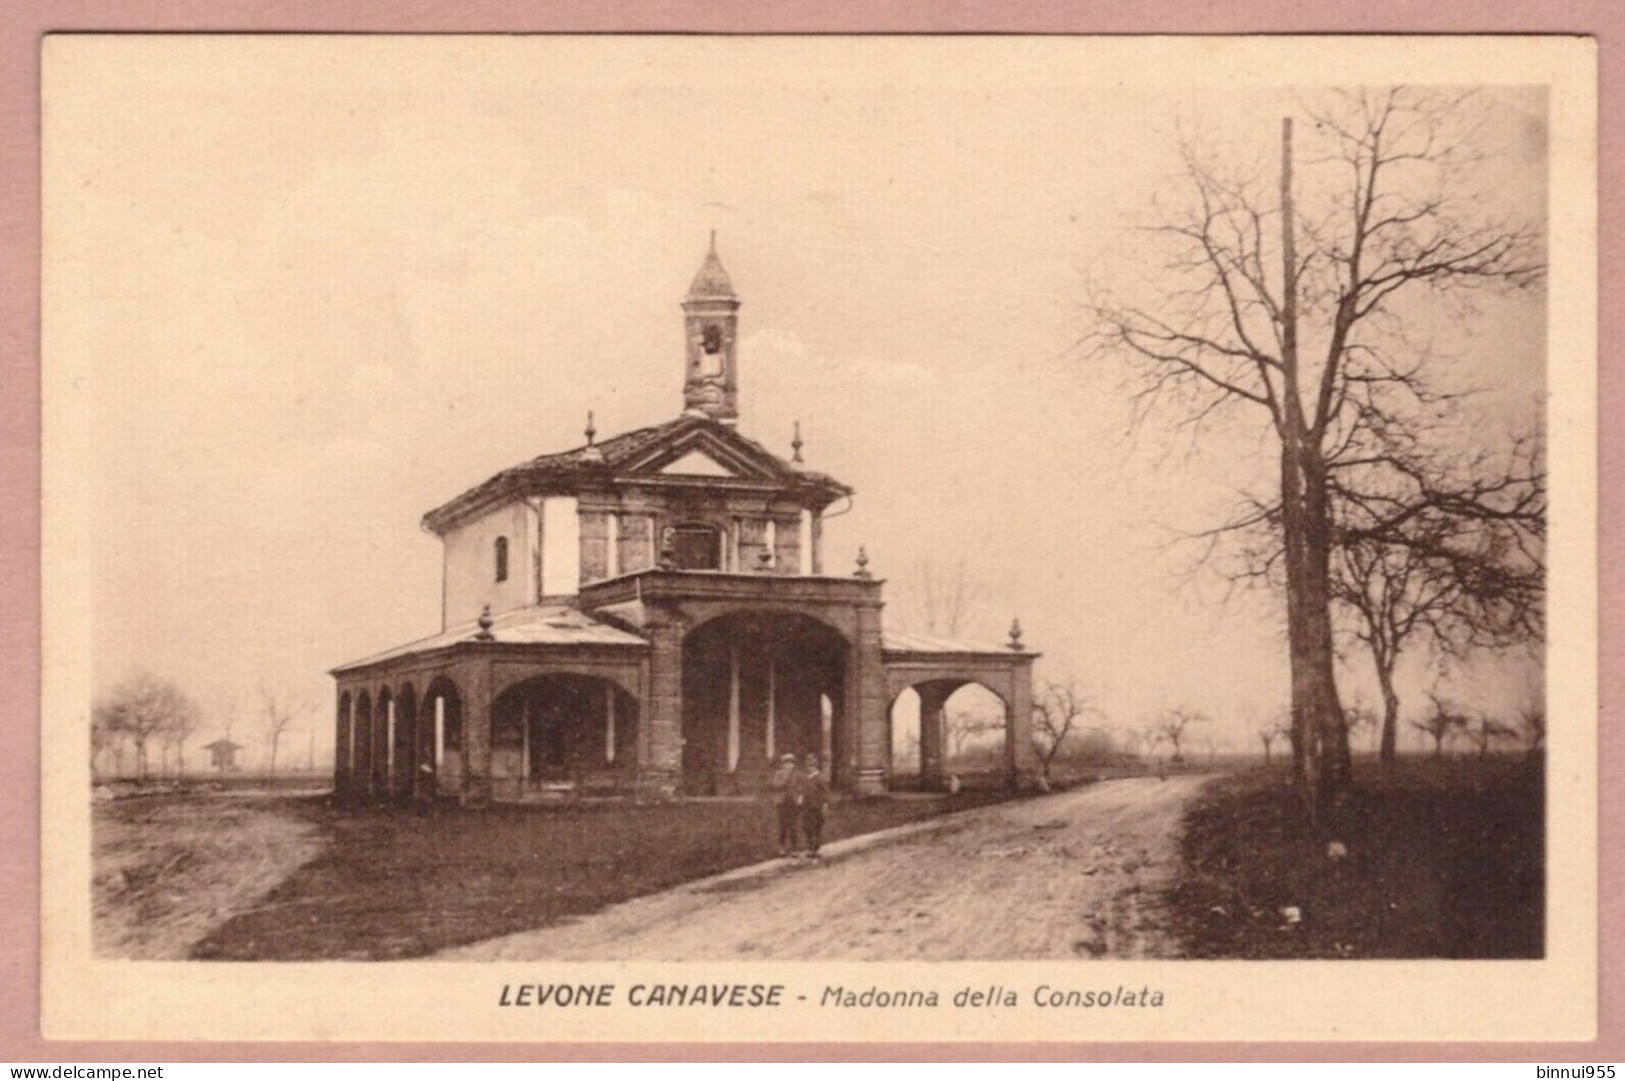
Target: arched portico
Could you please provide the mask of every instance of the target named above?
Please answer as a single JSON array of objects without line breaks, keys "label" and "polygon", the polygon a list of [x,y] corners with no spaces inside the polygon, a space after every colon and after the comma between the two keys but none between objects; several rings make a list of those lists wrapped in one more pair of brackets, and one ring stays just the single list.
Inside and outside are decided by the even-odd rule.
[{"label": "arched portico", "polygon": [[558,671],[536,674],[505,687],[494,699],[491,711],[492,793],[502,798],[522,799],[553,787],[572,791],[629,789],[636,768],[639,712],[637,699],[612,680],[599,676]]},{"label": "arched portico", "polygon": [[716,615],[688,632],[682,640],[681,713],[681,788],[690,795],[717,795],[748,791],[766,785],[774,760],[784,754],[819,755],[826,772],[845,750],[843,728],[838,719],[844,705],[849,644],[839,630],[817,619],[795,611],[757,610]]},{"label": "arched portico", "polygon": [[987,772],[986,749],[990,742],[1007,745],[1012,718],[1009,703],[998,691],[979,681],[948,678],[926,680],[900,690],[891,700],[889,711],[891,756],[888,761],[888,787],[941,788],[949,774],[960,776]]},{"label": "arched portico", "polygon": [[949,699],[966,687],[984,687],[1004,709],[1004,733],[1002,769],[1006,783],[1014,786],[1033,773],[1034,755],[1030,740],[1032,703],[1031,668],[1036,655],[1018,650],[919,649],[917,640],[906,643],[917,648],[888,648],[884,654],[889,723],[900,695],[911,689],[919,696],[919,779],[922,787],[935,788],[944,785],[950,744],[946,710]]},{"label": "arched portico", "polygon": [[430,765],[425,783],[429,792],[438,795],[454,794],[460,791],[462,772],[462,698],[454,681],[445,676],[438,676],[430,682],[424,692],[419,729],[419,761]]}]

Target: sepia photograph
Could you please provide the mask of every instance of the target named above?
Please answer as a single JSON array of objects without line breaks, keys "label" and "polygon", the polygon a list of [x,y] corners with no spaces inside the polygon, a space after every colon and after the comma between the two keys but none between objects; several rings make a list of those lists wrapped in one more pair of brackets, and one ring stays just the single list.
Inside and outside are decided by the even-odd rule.
[{"label": "sepia photograph", "polygon": [[[1596,738],[1594,52],[1577,39],[1172,39],[55,35],[44,40],[46,1021],[69,1035],[510,1039],[656,1031],[718,1038],[1097,1038],[1570,1037],[1594,1027]],[[1468,1017],[1415,1008],[1467,983],[1498,1003]],[[1413,984],[1333,1017],[1324,1003],[1404,974]],[[1523,1012],[1514,993],[1568,978],[1569,999]],[[1236,1005],[1235,978],[1265,987],[1269,1010]],[[237,1002],[302,1000],[253,1018]]]}]

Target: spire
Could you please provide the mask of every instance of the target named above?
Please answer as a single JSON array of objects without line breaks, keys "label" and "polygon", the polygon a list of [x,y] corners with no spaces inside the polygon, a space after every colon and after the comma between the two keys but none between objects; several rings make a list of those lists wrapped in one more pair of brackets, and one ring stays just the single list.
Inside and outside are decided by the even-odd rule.
[{"label": "spire", "polygon": [[687,355],[684,388],[684,411],[686,415],[703,416],[727,425],[736,423],[738,415],[738,383],[736,367],[736,343],[739,300],[717,253],[716,234],[712,229],[708,252],[683,302]]},{"label": "spire", "polygon": [[688,292],[688,299],[736,299],[731,281],[719,258],[716,245],[716,230],[712,229],[710,235],[710,243],[707,255],[701,267],[693,280]]}]

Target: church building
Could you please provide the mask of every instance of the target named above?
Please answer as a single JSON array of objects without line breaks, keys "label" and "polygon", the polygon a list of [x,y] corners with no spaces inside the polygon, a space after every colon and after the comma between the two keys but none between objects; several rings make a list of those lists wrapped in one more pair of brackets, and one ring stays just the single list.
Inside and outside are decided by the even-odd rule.
[{"label": "church building", "polygon": [[738,299],[712,237],[711,247],[684,300],[683,411],[669,421],[600,440],[589,415],[585,444],[508,468],[426,514],[422,524],[443,543],[442,626],[438,634],[331,670],[337,682],[335,782],[344,794],[518,801],[558,793],[624,794],[650,799],[747,793],[764,785],[778,756],[818,754],[837,790],[882,793],[892,781],[891,706],[910,687],[920,698],[920,775],[927,787],[944,782],[945,701],[961,685],[980,683],[1003,701],[1006,716],[1003,765],[1011,785],[1031,775],[1032,653],[1014,625],[1008,645],[981,645],[887,630],[883,620],[883,582],[870,571],[861,547],[845,571],[833,570],[823,539],[823,518],[848,506],[853,489],[805,466],[798,425],[788,461],[739,432]]}]

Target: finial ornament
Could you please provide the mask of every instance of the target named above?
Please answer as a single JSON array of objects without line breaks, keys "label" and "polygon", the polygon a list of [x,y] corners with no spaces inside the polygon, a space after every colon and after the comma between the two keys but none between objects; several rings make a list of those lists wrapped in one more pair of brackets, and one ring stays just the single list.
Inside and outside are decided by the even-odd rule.
[{"label": "finial ornament", "polygon": [[1021,640],[1023,632],[1018,618],[1013,618],[1009,634],[1010,642],[1009,640],[1008,648],[1013,651],[1021,651],[1023,648]]},{"label": "finial ornament", "polygon": [[594,414],[592,410],[588,410],[587,425],[585,429],[585,434],[588,446],[594,445],[595,438],[597,431],[595,425]]},{"label": "finial ornament", "polygon": [[488,603],[483,608],[478,621],[479,630],[475,638],[481,641],[493,641],[492,629],[494,622],[490,606]]},{"label": "finial ornament", "polygon": [[801,464],[804,462],[802,451],[804,444],[802,438],[799,420],[794,421],[794,434],[792,442],[793,454],[792,463]]},{"label": "finial ornament", "polygon": [[869,558],[863,545],[859,547],[856,559],[856,569],[853,576],[862,579],[869,579],[873,577],[872,573],[868,569]]}]

